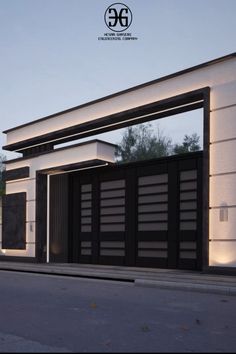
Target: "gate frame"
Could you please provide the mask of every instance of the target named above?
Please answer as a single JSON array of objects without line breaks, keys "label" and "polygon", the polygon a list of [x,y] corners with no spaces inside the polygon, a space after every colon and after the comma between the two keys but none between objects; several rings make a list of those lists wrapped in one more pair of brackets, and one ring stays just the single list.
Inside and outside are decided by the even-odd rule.
[{"label": "gate frame", "polygon": [[[146,105],[138,107],[93,121],[87,123],[81,124],[80,128],[83,133],[79,136],[82,138],[109,131],[153,120],[158,119],[201,108],[203,108],[203,164],[202,217],[202,270],[205,271],[209,269],[209,176],[209,156],[210,134],[210,87],[203,87],[203,88],[191,91]],[[62,170],[64,166],[59,166],[49,170],[45,169],[36,171],[36,258],[37,262],[46,262],[46,254],[45,250],[47,231],[47,193],[48,189],[47,182],[47,176],[53,171]],[[75,165],[66,165],[66,171],[75,170]],[[80,163],[76,166],[77,170],[83,169],[85,163]],[[15,257],[8,257],[12,259]]]}]

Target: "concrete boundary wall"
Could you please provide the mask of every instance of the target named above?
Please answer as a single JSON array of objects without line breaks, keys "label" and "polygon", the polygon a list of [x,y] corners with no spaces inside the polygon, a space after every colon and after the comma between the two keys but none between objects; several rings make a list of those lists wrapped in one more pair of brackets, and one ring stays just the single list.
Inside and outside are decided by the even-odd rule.
[{"label": "concrete boundary wall", "polygon": [[[33,122],[30,124],[7,131],[7,144],[12,144],[41,135],[70,127],[79,124],[101,118],[130,109],[206,87],[210,87],[210,109],[209,172],[209,266],[222,267],[236,267],[236,159],[235,155],[236,147],[236,58],[235,54],[192,70],[187,70],[181,75],[167,77],[166,80],[157,81],[117,95],[67,112],[54,115],[50,118]],[[76,163],[96,158],[109,161],[114,161],[108,147],[100,145],[98,149],[94,144],[83,146],[73,147],[63,152],[54,152],[33,158],[25,159],[19,162],[15,161],[7,164],[7,169],[11,169],[30,166],[30,177],[19,181],[11,181],[6,184],[6,194],[25,191],[27,195],[27,247],[25,251],[4,250],[5,254],[11,256],[20,256],[35,257],[34,235],[35,225],[35,174],[37,170],[65,164]]]}]

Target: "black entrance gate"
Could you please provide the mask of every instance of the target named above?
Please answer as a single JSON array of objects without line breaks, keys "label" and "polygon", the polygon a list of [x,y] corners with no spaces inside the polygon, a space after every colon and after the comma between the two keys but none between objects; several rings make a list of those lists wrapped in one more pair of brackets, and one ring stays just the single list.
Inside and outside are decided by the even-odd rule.
[{"label": "black entrance gate", "polygon": [[[64,261],[83,263],[170,268],[195,269],[201,269],[202,227],[202,152],[146,161],[91,169],[86,172],[80,171],[68,175],[66,181],[67,187],[58,189],[56,193],[65,193],[67,189],[69,198],[64,197],[66,210],[70,210],[68,217],[65,209],[63,221],[64,229],[66,220],[67,233],[56,242],[65,243],[65,237],[68,247],[60,247],[65,250],[63,257],[58,258],[59,262],[64,256]],[[57,225],[50,224],[50,242],[55,243],[58,234],[54,228],[61,228],[56,217]],[[59,204],[51,207],[51,214],[55,214],[58,209],[62,210]],[[56,180],[62,177],[53,175],[52,183],[56,184]],[[56,257],[52,255],[52,260],[57,261]],[[51,215],[52,222],[56,218]],[[55,188],[51,188],[55,194]]]}]

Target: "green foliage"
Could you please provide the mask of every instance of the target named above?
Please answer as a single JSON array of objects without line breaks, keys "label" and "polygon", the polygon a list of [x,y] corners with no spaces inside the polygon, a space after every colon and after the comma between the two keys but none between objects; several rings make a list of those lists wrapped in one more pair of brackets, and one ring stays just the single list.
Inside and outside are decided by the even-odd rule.
[{"label": "green foliage", "polygon": [[181,144],[175,144],[173,148],[173,153],[176,154],[180,154],[185,153],[198,151],[201,149],[200,144],[200,137],[195,133],[191,135],[192,136],[186,135],[184,136],[183,143]]},{"label": "green foliage", "polygon": [[135,126],[127,127],[124,132],[123,137],[120,143],[117,148],[116,153],[117,162],[129,162],[149,159],[167,156],[175,154],[179,154],[197,151],[201,149],[200,144],[200,137],[195,133],[191,135],[185,135],[182,144],[176,144],[172,145],[169,137],[164,136],[162,132],[157,128],[157,133],[151,123],[146,123],[144,124],[140,124]]},{"label": "green foliage", "polygon": [[125,131],[121,142],[118,146],[116,152],[117,162],[128,162],[140,160],[145,160],[164,156],[168,156],[171,148],[171,140],[167,137],[163,136],[162,132],[158,129],[157,135],[155,135],[152,125],[149,123],[128,127]]}]

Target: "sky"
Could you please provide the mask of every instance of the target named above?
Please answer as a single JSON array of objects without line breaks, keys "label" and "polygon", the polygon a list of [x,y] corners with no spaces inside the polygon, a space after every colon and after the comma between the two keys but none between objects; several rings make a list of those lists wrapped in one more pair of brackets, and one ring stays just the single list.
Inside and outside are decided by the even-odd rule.
[{"label": "sky", "polygon": [[[34,120],[155,79],[204,62],[235,52],[236,15],[236,0],[122,0],[132,11],[133,21],[128,31],[139,40],[134,41],[101,41],[97,39],[109,31],[104,22],[104,14],[108,6],[115,2],[106,0],[0,0],[0,119],[2,131]],[[169,128],[174,130],[173,123],[169,126],[166,120],[165,131],[169,135]],[[5,144],[5,135],[0,133],[0,147]],[[2,152],[9,158],[16,157],[13,153]],[[188,123],[198,121],[192,112],[192,120]],[[176,140],[181,139],[176,130]]]}]

